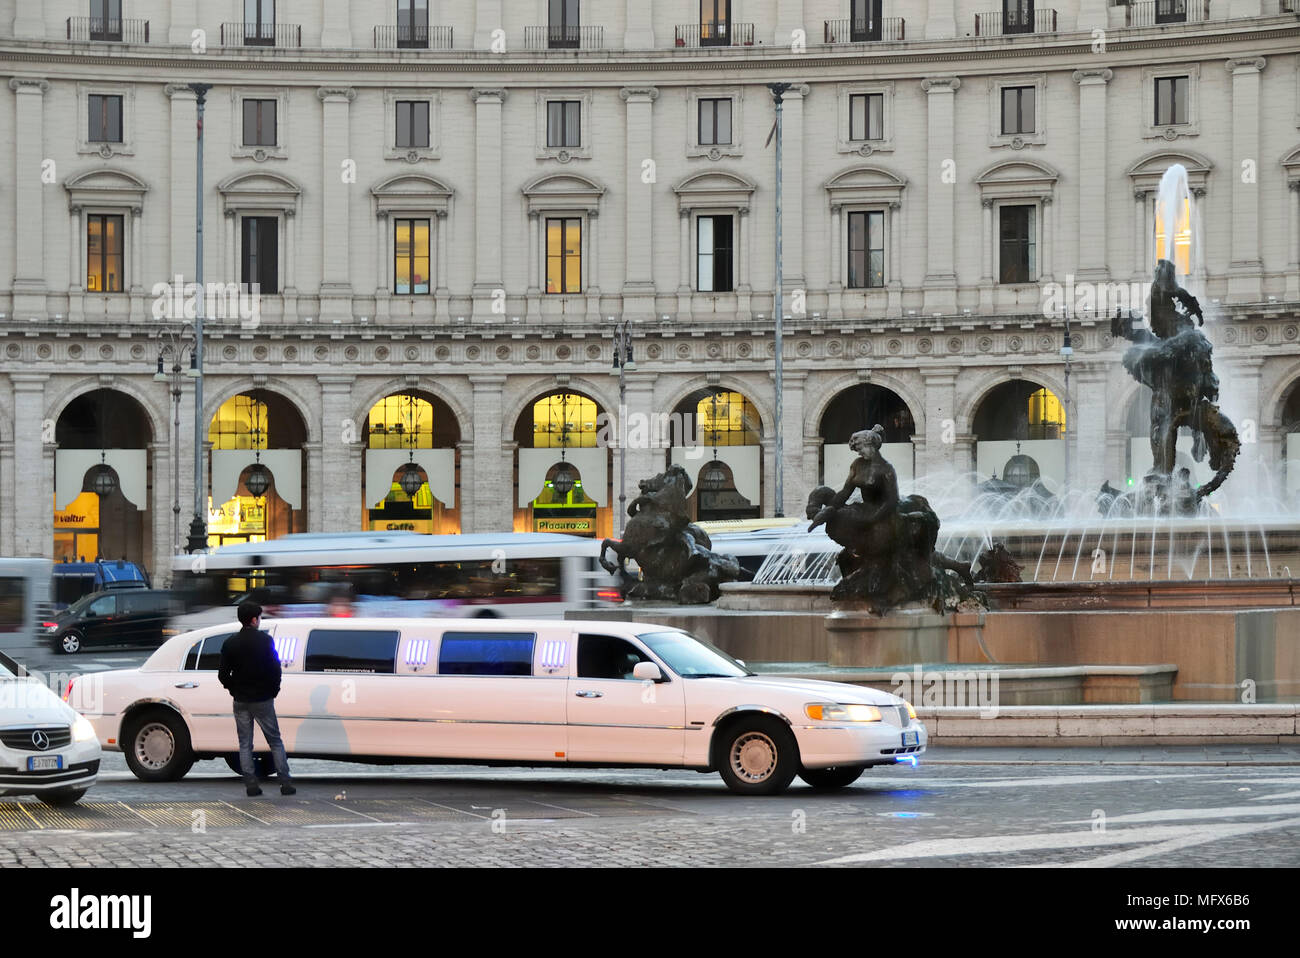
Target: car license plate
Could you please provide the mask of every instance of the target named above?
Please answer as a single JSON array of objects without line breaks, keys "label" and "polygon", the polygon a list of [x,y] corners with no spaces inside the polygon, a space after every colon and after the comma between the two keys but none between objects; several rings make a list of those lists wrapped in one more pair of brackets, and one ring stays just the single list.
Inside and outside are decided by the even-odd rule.
[{"label": "car license plate", "polygon": [[60,770],[63,768],[62,761],[62,756],[61,755],[51,756],[29,757],[27,765],[28,771]]},{"label": "car license plate", "polygon": [[902,746],[905,747],[919,745],[919,731],[912,730],[902,732]]}]

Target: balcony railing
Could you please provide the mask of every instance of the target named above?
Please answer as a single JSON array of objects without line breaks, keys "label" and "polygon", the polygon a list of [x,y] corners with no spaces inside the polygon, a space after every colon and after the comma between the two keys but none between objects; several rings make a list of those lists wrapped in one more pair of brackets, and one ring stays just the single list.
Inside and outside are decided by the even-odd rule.
[{"label": "balcony railing", "polygon": [[375,49],[431,49],[444,50],[453,48],[453,28],[449,26],[431,26],[424,25],[412,26],[388,24],[374,26],[374,41]]},{"label": "balcony railing", "polygon": [[1139,0],[1128,5],[1126,22],[1128,27],[1143,27],[1170,23],[1201,22],[1208,20],[1209,0]]},{"label": "balcony railing", "polygon": [[693,48],[705,46],[752,46],[754,42],[754,23],[705,22],[677,25],[674,44],[678,47]]},{"label": "balcony railing", "polygon": [[301,47],[301,26],[296,24],[247,22],[234,22],[221,24],[220,43],[224,46]]},{"label": "balcony railing", "polygon": [[1057,12],[1053,9],[1038,9],[1033,11],[1033,20],[1013,11],[1005,19],[1001,10],[975,15],[975,35],[983,37],[1004,35],[1053,33],[1057,31]]},{"label": "balcony railing", "polygon": [[529,50],[561,49],[598,50],[603,48],[603,26],[569,25],[559,26],[544,25],[540,26],[525,26],[525,47]]},{"label": "balcony railing", "polygon": [[905,26],[903,18],[894,17],[871,20],[861,20],[848,18],[824,21],[824,43],[831,44],[882,41],[900,41],[905,39]]},{"label": "balcony railing", "polygon": [[67,39],[71,41],[117,42],[139,44],[149,42],[149,21],[133,19],[127,20],[90,17],[69,17],[67,21]]}]

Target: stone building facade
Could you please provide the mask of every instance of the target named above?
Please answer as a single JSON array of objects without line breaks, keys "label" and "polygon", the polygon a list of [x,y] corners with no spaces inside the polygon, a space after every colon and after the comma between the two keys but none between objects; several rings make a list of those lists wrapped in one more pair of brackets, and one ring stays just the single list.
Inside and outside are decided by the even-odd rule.
[{"label": "stone building facade", "polygon": [[[269,465],[288,530],[341,531],[388,527],[367,512],[400,479],[402,437],[378,456],[376,407],[390,396],[421,400],[436,424],[406,451],[444,511],[439,530],[531,529],[564,461],[581,473],[588,534],[617,534],[620,443],[548,433],[537,404],[553,394],[586,404],[560,419],[590,434],[589,413],[621,418],[615,334],[626,321],[634,348],[621,419],[714,409],[710,430],[626,441],[627,484],[679,459],[699,474],[716,458],[731,506],[797,515],[811,486],[838,478],[850,408],[894,416],[890,452],[903,477],[997,471],[1026,442],[1048,478],[1088,490],[1142,473],[1140,399],[1093,292],[1149,281],[1159,235],[1155,190],[1173,163],[1187,168],[1191,221],[1178,226],[1189,286],[1205,304],[1229,413],[1248,435],[1240,478],[1283,493],[1300,359],[1300,25],[1292,0],[1049,0],[1055,7],[1009,0],[707,0],[412,0],[46,1],[0,0],[0,53],[8,79],[0,103],[0,463],[0,555],[76,555],[69,508],[108,466],[144,533],[133,555],[163,570],[192,515],[195,438],[208,442],[204,470],[214,507],[250,493],[247,466]],[[216,423],[240,396],[247,421],[224,439],[195,435],[192,380],[158,381],[158,363],[186,365],[184,284],[195,280],[197,82],[204,83],[204,280],[264,287],[243,316],[232,298],[206,320],[203,422]],[[773,81],[792,84],[783,97],[783,502],[776,502],[774,342],[775,170]],[[125,552],[107,531],[94,551]],[[1073,356],[1061,353],[1068,319]]]}]

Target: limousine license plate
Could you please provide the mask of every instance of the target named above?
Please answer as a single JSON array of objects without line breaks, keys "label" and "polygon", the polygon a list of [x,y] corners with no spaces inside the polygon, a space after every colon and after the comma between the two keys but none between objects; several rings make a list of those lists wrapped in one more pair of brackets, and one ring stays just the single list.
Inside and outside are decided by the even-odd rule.
[{"label": "limousine license plate", "polygon": [[919,745],[919,730],[902,731],[902,746],[905,747]]},{"label": "limousine license plate", "polygon": [[63,767],[61,754],[54,756],[28,757],[27,771],[34,771],[61,770]]}]

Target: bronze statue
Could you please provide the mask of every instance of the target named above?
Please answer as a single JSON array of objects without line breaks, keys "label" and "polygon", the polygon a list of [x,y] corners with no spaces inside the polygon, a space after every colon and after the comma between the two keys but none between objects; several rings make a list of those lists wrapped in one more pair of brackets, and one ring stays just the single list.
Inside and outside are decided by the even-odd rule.
[{"label": "bronze statue", "polygon": [[[1154,464],[1138,494],[1137,509],[1146,514],[1195,514],[1201,500],[1221,486],[1234,466],[1241,445],[1234,425],[1218,408],[1219,383],[1212,366],[1212,345],[1191,319],[1203,326],[1203,316],[1197,299],[1176,283],[1173,263],[1162,258],[1157,265],[1148,304],[1149,330],[1136,325],[1131,317],[1126,321],[1117,314],[1112,321],[1112,333],[1133,343],[1124,353],[1122,362],[1131,375],[1152,390],[1150,440]],[[1190,472],[1175,474],[1177,433],[1184,426],[1194,433],[1193,457],[1199,462],[1208,456],[1215,475],[1209,482],[1189,492]]]},{"label": "bronze statue", "polygon": [[[827,535],[843,547],[837,560],[842,577],[831,592],[834,600],[856,599],[865,601],[873,613],[881,615],[893,608],[911,601],[930,601],[938,612],[966,600],[983,601],[975,589],[968,567],[935,551],[940,522],[925,498],[916,494],[900,499],[896,472],[880,453],[885,431],[881,425],[852,434],[849,447],[857,454],[843,488],[828,498],[829,487],[817,487],[809,497],[808,512],[815,510],[809,532],[825,523]],[[848,503],[855,490],[861,495],[861,502]]]},{"label": "bronze statue", "polygon": [[977,558],[979,569],[974,578],[977,583],[999,583],[1022,582],[1022,566],[1016,562],[1004,543],[998,542],[980,552]]},{"label": "bronze statue", "polygon": [[[719,582],[752,577],[734,557],[713,553],[708,534],[689,519],[687,502],[692,486],[690,477],[681,465],[673,465],[662,473],[639,482],[640,494],[628,506],[629,519],[622,540],[604,539],[600,553],[600,562],[607,571],[620,574],[624,596],[630,599],[662,599],[688,604],[703,604],[717,599]],[[641,572],[641,580],[634,580],[624,564],[628,558],[635,560]],[[618,561],[607,560],[608,551],[613,551]]]}]

